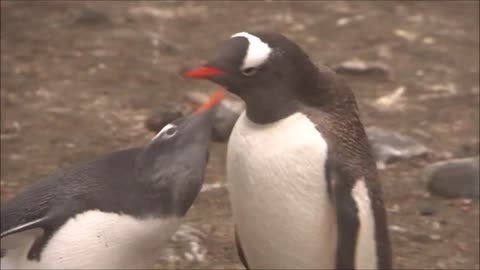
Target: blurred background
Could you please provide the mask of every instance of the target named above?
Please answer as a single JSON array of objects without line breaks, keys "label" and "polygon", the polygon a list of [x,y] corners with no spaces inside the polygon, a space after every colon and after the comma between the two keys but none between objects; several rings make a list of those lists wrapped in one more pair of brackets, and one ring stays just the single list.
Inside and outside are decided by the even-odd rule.
[{"label": "blurred background", "polygon": [[[277,31],[283,33],[301,45],[316,63],[329,65],[348,81],[356,95],[363,121],[375,146],[389,219],[396,267],[400,269],[479,269],[478,159],[479,143],[479,1],[444,1],[338,2],[334,1],[304,2],[249,2],[51,1],[5,1],[1,0],[1,200],[6,201],[27,185],[55,171],[109,152],[145,143],[154,134],[143,123],[151,117],[163,118],[164,109],[183,102],[185,94],[192,91],[207,93],[216,87],[208,82],[186,81],[179,76],[179,70],[186,65],[199,63],[212,52],[220,42],[239,31]],[[193,268],[202,269],[241,268],[234,245],[227,190],[224,181],[226,144],[213,143],[205,186],[181,228],[158,259],[157,268]]]}]

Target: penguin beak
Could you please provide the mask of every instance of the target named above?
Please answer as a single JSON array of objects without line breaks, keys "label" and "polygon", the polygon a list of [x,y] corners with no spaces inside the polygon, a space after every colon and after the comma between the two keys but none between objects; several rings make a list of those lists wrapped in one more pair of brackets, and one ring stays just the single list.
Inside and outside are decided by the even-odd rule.
[{"label": "penguin beak", "polygon": [[191,68],[183,72],[183,77],[187,78],[198,79],[205,79],[215,75],[223,74],[225,73],[224,71],[206,66],[201,66],[197,67]]},{"label": "penguin beak", "polygon": [[220,90],[216,90],[211,96],[209,100],[200,107],[197,109],[196,114],[201,113],[208,110],[216,105],[219,101],[223,99],[224,95],[223,91],[219,89]]}]

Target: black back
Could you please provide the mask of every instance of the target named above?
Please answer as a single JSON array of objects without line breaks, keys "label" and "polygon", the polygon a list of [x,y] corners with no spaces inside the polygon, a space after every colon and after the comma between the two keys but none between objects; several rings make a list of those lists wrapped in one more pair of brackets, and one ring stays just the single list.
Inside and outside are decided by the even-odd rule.
[{"label": "black back", "polygon": [[142,217],[154,214],[160,216],[175,215],[174,211],[169,205],[169,194],[167,190],[160,195],[153,191],[147,183],[139,184],[134,173],[135,159],[142,148],[133,148],[110,154],[94,161],[85,163],[74,168],[60,171],[39,181],[17,196],[2,205],[1,214],[1,233],[16,226],[48,216],[53,223],[62,223],[72,216],[90,209],[96,209],[105,212],[121,213],[137,217]]}]

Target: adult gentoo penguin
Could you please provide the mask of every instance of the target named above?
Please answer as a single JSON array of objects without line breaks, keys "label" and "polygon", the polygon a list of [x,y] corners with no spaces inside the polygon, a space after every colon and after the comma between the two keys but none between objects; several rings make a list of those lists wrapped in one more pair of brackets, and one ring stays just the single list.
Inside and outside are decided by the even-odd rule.
[{"label": "adult gentoo penguin", "polygon": [[1,269],[18,269],[22,268],[39,269],[97,269],[101,268],[116,269],[147,269],[152,267],[158,251],[176,230],[182,218],[190,207],[200,190],[208,157],[208,150],[214,113],[209,109],[221,96],[221,92],[217,92],[209,103],[200,108],[198,112],[184,118],[178,119],[167,125],[144,147],[133,148],[113,153],[67,170],[58,172],[38,182],[8,202],[1,205],[1,244],[2,252]]},{"label": "adult gentoo penguin", "polygon": [[317,67],[299,46],[279,33],[250,33],[242,32],[234,35],[220,47],[215,56],[204,65],[186,70],[183,75],[189,78],[204,78],[216,83],[242,98],[246,104],[246,111],[238,118],[229,140],[227,159],[227,171],[233,215],[236,226],[236,238],[240,256],[247,268],[264,269],[391,269],[391,252],[384,205],[369,144],[359,117],[354,95],[347,85],[332,71],[325,67]]}]

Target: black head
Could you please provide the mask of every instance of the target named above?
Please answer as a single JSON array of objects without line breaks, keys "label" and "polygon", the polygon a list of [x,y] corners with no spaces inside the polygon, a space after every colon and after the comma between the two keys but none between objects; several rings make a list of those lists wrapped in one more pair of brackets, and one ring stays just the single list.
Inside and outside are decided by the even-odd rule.
[{"label": "black head", "polygon": [[184,77],[207,79],[224,87],[229,91],[238,95],[247,103],[247,113],[252,120],[259,120],[256,122],[267,122],[280,119],[296,111],[296,102],[303,89],[314,87],[319,72],[306,54],[299,46],[282,35],[277,33],[247,33],[243,32],[234,35],[227,41],[222,44],[214,56],[206,63],[200,67],[190,69],[184,73]]},{"label": "black head", "polygon": [[208,158],[208,148],[210,140],[213,121],[214,120],[212,109],[203,112],[195,113],[186,117],[178,119],[166,125],[139,154],[136,161],[135,172],[138,179],[150,188],[150,194],[160,197],[168,196],[170,199],[169,205],[173,208],[175,213],[179,215],[184,215],[189,208],[200,191]]}]

